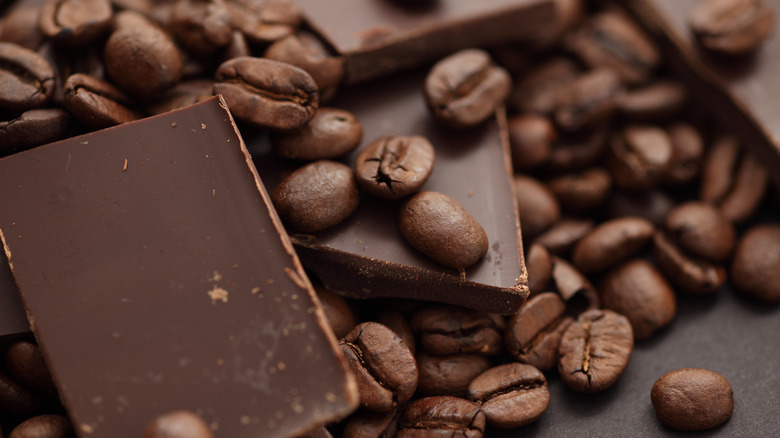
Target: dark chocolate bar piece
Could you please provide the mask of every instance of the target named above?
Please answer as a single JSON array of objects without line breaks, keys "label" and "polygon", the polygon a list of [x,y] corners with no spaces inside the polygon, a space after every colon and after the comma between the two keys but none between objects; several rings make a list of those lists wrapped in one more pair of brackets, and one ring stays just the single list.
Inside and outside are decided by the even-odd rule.
[{"label": "dark chocolate bar piece", "polygon": [[[426,71],[412,71],[341,90],[331,106],[353,112],[364,127],[362,144],[342,161],[353,167],[356,155],[365,146],[384,135],[422,135],[432,143],[437,157],[433,172],[421,190],[434,190],[450,195],[463,205],[486,230],[490,246],[487,255],[465,271],[463,279],[457,270],[437,263],[405,242],[401,235],[397,221],[399,202],[364,195],[356,212],[346,220],[332,228],[309,234],[292,234],[291,238],[305,267],[316,275],[327,288],[347,296],[359,298],[398,297],[443,302],[500,313],[511,313],[523,304],[528,294],[527,278],[522,249],[517,210],[513,193],[505,120],[502,111],[483,125],[464,131],[454,131],[438,123],[427,110],[422,92]],[[248,142],[258,169],[269,187],[273,187],[286,174],[301,165],[274,157],[265,136]]]},{"label": "dark chocolate bar piece", "polygon": [[[697,95],[702,103],[708,106],[723,125],[739,136],[743,144],[747,147],[770,169],[780,168],[780,88],[776,85],[780,74],[780,33],[776,29],[756,52],[748,56],[724,58],[714,55],[699,46],[688,24],[689,13],[698,0],[636,0],[618,3],[628,8],[666,50],[670,67],[682,78]],[[775,20],[780,12],[780,0],[768,0],[775,13]],[[768,172],[776,185],[780,188],[780,172]]]},{"label": "dark chocolate bar piece", "polygon": [[5,255],[0,254],[0,347],[6,342],[30,334],[30,329],[18,289],[16,285]]},{"label": "dark chocolate bar piece", "polygon": [[426,62],[465,48],[488,46],[528,39],[553,25],[555,18],[555,6],[553,0],[454,0],[438,1],[372,0],[296,0],[302,9],[307,23],[345,59],[346,83],[353,83],[363,81]]},{"label": "dark chocolate bar piece", "polygon": [[306,275],[260,181],[224,102],[218,97],[181,110],[47,145],[0,160],[0,226],[15,278],[31,318],[32,327],[80,437],[140,437],[145,425],[160,414],[183,409],[198,413],[222,437],[285,437],[303,434],[317,426],[344,416],[357,407],[356,389]]}]

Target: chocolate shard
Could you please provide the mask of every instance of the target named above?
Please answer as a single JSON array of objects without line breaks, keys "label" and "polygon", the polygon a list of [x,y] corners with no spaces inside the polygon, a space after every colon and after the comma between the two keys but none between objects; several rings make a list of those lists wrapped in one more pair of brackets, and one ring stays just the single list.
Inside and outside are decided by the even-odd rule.
[{"label": "chocolate shard", "polygon": [[[364,195],[356,212],[335,227],[312,233],[297,233],[290,228],[291,238],[305,267],[323,282],[326,288],[343,295],[358,298],[397,297],[442,302],[504,314],[512,313],[523,304],[528,295],[527,276],[523,255],[517,210],[512,186],[506,119],[502,111],[483,125],[464,131],[453,131],[436,122],[426,107],[422,92],[426,71],[411,71],[341,90],[332,105],[352,112],[363,123],[363,144],[341,160],[351,167],[361,149],[383,135],[423,135],[435,148],[436,161],[432,174],[420,190],[433,190],[449,195],[461,203],[485,230],[489,244],[487,255],[465,270],[465,278],[455,269],[439,264],[404,241],[398,225],[399,202]],[[261,135],[247,141],[259,171],[271,188],[300,164],[275,157],[266,138]]]},{"label": "chocolate shard", "polygon": [[299,435],[349,414],[357,405],[356,387],[307,278],[278,219],[224,102],[219,96],[184,109],[47,145],[0,159],[0,228],[17,284],[30,315],[33,329],[59,390],[63,402],[81,438],[140,436],[146,424],[161,414],[184,409],[198,414],[222,437],[285,437]]},{"label": "chocolate shard", "polygon": [[363,81],[424,63],[465,48],[490,46],[530,39],[554,25],[556,17],[554,0],[497,0],[485,1],[463,0],[430,1],[362,0],[298,0],[306,21],[345,61],[345,82],[352,83]]},{"label": "chocolate shard", "polygon": [[[727,56],[711,53],[699,45],[689,25],[689,16],[697,0],[637,0],[628,2],[609,0],[627,8],[661,45],[667,56],[670,69],[686,82],[689,88],[714,114],[724,126],[737,135],[745,146],[769,169],[780,168],[780,89],[776,86],[780,71],[780,33],[775,30],[755,52],[739,56]],[[769,172],[777,188],[780,187],[780,172]],[[780,7],[780,1],[774,0],[768,2],[776,14]]]}]

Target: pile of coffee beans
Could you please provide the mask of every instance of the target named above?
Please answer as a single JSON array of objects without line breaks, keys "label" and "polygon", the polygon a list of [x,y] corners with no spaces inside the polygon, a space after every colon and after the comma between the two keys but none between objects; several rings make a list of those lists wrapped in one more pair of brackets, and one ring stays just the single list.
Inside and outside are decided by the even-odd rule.
[{"label": "pile of coffee beans", "polygon": [[[691,100],[684,85],[666,72],[659,48],[630,17],[616,7],[590,8],[577,0],[559,0],[559,25],[524,46],[464,50],[432,64],[421,94],[434,118],[450,129],[469,130],[506,105],[516,199],[521,220],[531,297],[515,315],[502,316],[465,308],[405,300],[363,302],[346,299],[318,287],[318,295],[358,383],[361,408],[343,422],[318,429],[309,436],[382,437],[461,436],[478,438],[497,428],[519,428],[540,419],[552,401],[547,381],[554,376],[575,392],[589,394],[608,390],[630,366],[634,344],[654,337],[675,319],[678,297],[714,294],[728,282],[736,292],[766,303],[780,303],[780,224],[765,221],[762,211],[777,207],[765,168]],[[344,62],[303,26],[299,9],[289,0],[173,0],[169,1],[49,0],[42,6],[15,5],[0,22],[0,156],[70,136],[186,106],[220,92],[242,127],[269,130],[276,155],[306,162],[272,190],[273,203],[287,226],[296,231],[313,232],[336,225],[355,212],[363,195],[400,203],[398,236],[446,267],[464,269],[485,255],[489,243],[483,229],[458,202],[441,193],[420,190],[434,169],[436,146],[421,136],[390,135],[368,141],[353,167],[334,161],[357,148],[364,138],[360,121],[347,111],[323,106],[339,91]],[[0,425],[9,438],[75,436],[34,340],[21,340],[2,347],[4,363],[0,368]],[[733,408],[731,385],[713,370],[682,369],[660,377],[650,396],[660,422],[676,429],[709,429],[729,419]],[[703,45],[726,52],[747,51],[766,37],[768,12],[753,1],[703,1],[690,18]],[[151,422],[143,437],[211,436],[211,432],[188,413],[175,412]],[[742,27],[721,26],[719,10],[728,10]]]}]

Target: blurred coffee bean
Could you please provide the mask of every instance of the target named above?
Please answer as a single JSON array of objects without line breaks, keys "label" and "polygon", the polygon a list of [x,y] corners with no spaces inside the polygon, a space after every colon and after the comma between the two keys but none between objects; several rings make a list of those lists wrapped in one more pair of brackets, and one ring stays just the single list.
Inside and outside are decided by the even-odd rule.
[{"label": "blurred coffee bean", "polygon": [[546,117],[529,113],[511,117],[508,121],[508,132],[514,171],[523,171],[532,169],[541,165],[549,158],[551,147],[557,136],[552,122]]},{"label": "blurred coffee bean", "polygon": [[513,179],[516,199],[517,201],[522,233],[524,238],[532,238],[538,235],[560,219],[561,214],[560,207],[553,193],[543,184],[534,178],[529,176],[519,174],[515,174]]},{"label": "blurred coffee bean", "polygon": [[609,193],[611,186],[611,178],[609,173],[605,170],[601,168],[592,168],[580,172],[561,175],[547,180],[547,185],[557,198],[563,210],[571,212],[583,212],[594,209],[603,203]]},{"label": "blurred coffee bean", "polygon": [[66,108],[75,119],[91,128],[98,129],[133,121],[142,118],[141,114],[131,109],[132,101],[123,93],[110,83],[88,75],[77,73],[68,77],[65,83],[64,98],[64,104]]},{"label": "blurred coffee bean", "polygon": [[356,324],[356,317],[350,305],[345,298],[327,290],[323,286],[315,285],[315,290],[319,299],[329,325],[337,338],[342,338],[354,328]]},{"label": "blurred coffee bean", "polygon": [[468,399],[479,403],[489,426],[508,429],[524,426],[534,422],[545,412],[549,404],[550,397],[545,376],[537,369],[531,365],[518,363],[509,363],[489,369],[478,376],[468,385]]},{"label": "blurred coffee bean", "polygon": [[419,347],[429,354],[445,356],[460,353],[478,353],[490,356],[499,354],[503,348],[503,341],[502,334],[504,327],[503,319],[499,316],[476,310],[446,305],[436,305],[416,311],[410,322],[413,330],[417,333],[420,343]]},{"label": "blurred coffee bean", "polygon": [[585,276],[570,263],[559,257],[553,256],[553,267],[551,277],[555,289],[564,301],[566,302],[569,313],[578,314],[587,310],[597,309],[601,307],[599,295],[595,288]]},{"label": "blurred coffee bean", "polygon": [[552,269],[552,259],[547,249],[542,245],[538,243],[534,243],[525,253],[525,259],[528,276],[528,284],[531,294],[536,294],[545,291],[550,281]]},{"label": "blurred coffee bean", "polygon": [[483,228],[476,220],[457,200],[443,193],[431,191],[424,191],[416,194],[402,204],[398,219],[399,227],[404,240],[416,249],[443,265],[459,269],[467,268],[475,263],[487,253],[489,246],[488,238]]},{"label": "blurred coffee bean", "polygon": [[723,267],[699,258],[693,257],[681,250],[664,231],[656,231],[653,241],[653,254],[655,262],[677,289],[681,291],[697,294],[707,294],[715,292],[726,280],[726,272]]},{"label": "blurred coffee bean", "polygon": [[324,426],[320,426],[314,430],[298,438],[334,438],[328,429]]},{"label": "blurred coffee bean", "polygon": [[373,320],[388,327],[402,339],[413,354],[416,352],[416,342],[414,333],[406,317],[400,311],[389,309],[382,309],[373,318]]},{"label": "blurred coffee bean", "polygon": [[575,79],[569,82],[565,89],[561,90],[557,97],[557,102],[554,113],[554,119],[558,126],[567,131],[574,131],[598,125],[606,121],[616,112],[620,100],[624,92],[624,88],[620,78],[616,72],[607,68],[602,68],[585,72]]},{"label": "blurred coffee bean", "polygon": [[238,31],[233,31],[231,35],[231,40],[221,53],[221,61],[224,62],[234,58],[252,56],[252,50],[243,34]]},{"label": "blurred coffee bean", "polygon": [[112,5],[114,9],[119,11],[128,10],[137,12],[149,17],[151,16],[154,7],[153,0],[111,0]]},{"label": "blurred coffee bean", "polygon": [[0,412],[2,412],[4,417],[11,417],[17,419],[22,419],[29,418],[41,412],[44,407],[43,401],[24,387],[11,376],[0,371]]},{"label": "blurred coffee bean", "polygon": [[254,44],[261,45],[266,45],[273,42],[290,35],[295,31],[294,26],[284,23],[266,22],[261,16],[250,9],[248,3],[237,1],[227,1],[224,4],[228,14],[228,21],[233,28],[238,30],[241,35]]},{"label": "blurred coffee bean", "polygon": [[219,49],[227,46],[231,41],[233,29],[225,2],[208,0],[181,0],[175,2],[171,9],[167,27],[178,43],[191,54],[197,58],[207,58],[213,56]]},{"label": "blurred coffee bean", "polygon": [[727,218],[738,225],[744,223],[753,217],[761,203],[768,188],[769,176],[764,165],[751,155],[745,153],[735,174],[731,192],[718,203],[720,209]]},{"label": "blurred coffee bean", "polygon": [[250,10],[252,11],[260,18],[261,22],[271,24],[281,24],[296,28],[302,25],[302,13],[301,9],[294,0],[247,0],[245,2]]},{"label": "blurred coffee bean", "polygon": [[373,322],[367,322],[358,325],[340,341],[341,348],[356,379],[361,406],[369,410],[380,412],[388,412],[409,400],[414,393],[418,384],[419,373],[414,356],[405,343],[392,330],[381,324]]},{"label": "blurred coffee bean", "polygon": [[657,417],[661,423],[670,428],[680,430],[704,430],[713,428],[722,424],[730,418],[734,409],[733,391],[729,382],[720,374],[710,370],[694,368],[684,368],[669,372],[656,381],[651,390],[651,400]]},{"label": "blurred coffee bean", "polygon": [[696,201],[690,201],[676,207],[668,213],[665,223],[665,228],[677,244],[684,250],[695,256],[714,262],[723,262],[728,258],[735,244],[735,231],[733,225],[719,210],[708,204]]},{"label": "blurred coffee bean", "polygon": [[344,164],[325,160],[320,160],[301,167],[286,177],[276,186],[271,195],[274,205],[283,221],[297,230],[303,232],[313,232],[334,226],[350,216],[356,209],[360,201],[358,186],[352,169]]},{"label": "blurred coffee bean", "polygon": [[403,408],[400,407],[388,412],[375,412],[362,409],[351,415],[347,420],[342,434],[342,438],[391,438],[395,437],[398,429],[398,424]]},{"label": "blurred coffee bean", "polygon": [[424,89],[425,98],[430,111],[439,121],[452,128],[467,128],[481,123],[493,115],[496,109],[504,103],[511,90],[511,79],[507,71],[494,64],[488,53],[479,49],[467,49],[443,58],[432,67],[426,78]]},{"label": "blurred coffee bean", "polygon": [[634,337],[630,322],[627,318],[610,310],[590,310],[580,315],[565,331],[560,344],[558,368],[562,381],[570,388],[578,392],[593,393],[602,391],[613,385],[628,366],[633,349]]},{"label": "blurred coffee bean", "polygon": [[533,66],[531,70],[520,78],[514,85],[508,101],[511,108],[524,113],[551,114],[557,105],[558,97],[561,91],[566,88],[567,84],[580,75],[580,70],[572,60],[562,57],[556,57]]},{"label": "blurred coffee bean", "polygon": [[12,430],[8,438],[72,438],[76,436],[71,423],[69,419],[61,415],[49,414],[45,414],[30,418],[21,423]]},{"label": "blurred coffee bean", "polygon": [[581,270],[586,273],[593,273],[602,271],[617,264],[633,255],[646,245],[653,235],[654,227],[649,221],[636,217],[625,217],[607,221],[596,227],[581,240],[577,244],[572,252],[572,262]]},{"label": "blurred coffee bean", "polygon": [[242,57],[229,60],[220,65],[215,76],[217,82],[214,87],[214,94],[222,94],[231,111],[238,119],[257,126],[280,131],[289,131],[299,129],[308,123],[314,115],[319,105],[319,94],[316,84],[309,74],[297,67],[276,61],[251,57]]},{"label": "blurred coffee bean", "polygon": [[213,96],[213,91],[214,81],[210,79],[192,79],[180,82],[164,94],[159,101],[146,107],[146,111],[152,115],[160,114],[185,107],[205,100]]},{"label": "blurred coffee bean", "polygon": [[142,438],[214,438],[212,431],[203,419],[194,413],[187,411],[174,411],[159,416],[150,422],[143,431]]},{"label": "blurred coffee bean", "polygon": [[304,160],[333,159],[349,153],[360,144],[363,134],[362,124],[353,114],[345,110],[332,108],[319,108],[309,123],[299,130],[286,133],[274,133],[271,137],[271,142],[275,153],[281,157],[293,159]]},{"label": "blurred coffee bean", "polygon": [[643,259],[635,259],[622,264],[608,271],[601,279],[599,283],[599,289],[604,307],[624,315],[631,324],[635,339],[640,340],[649,338],[654,332],[670,323],[676,314],[676,297],[673,290],[664,277],[653,265]]},{"label": "blurred coffee bean", "polygon": [[65,106],[64,102],[65,98],[65,83],[70,76],[79,73],[84,74],[102,80],[108,80],[102,53],[101,48],[97,45],[93,45],[77,48],[62,48],[55,45],[47,39],[38,50],[38,53],[49,61],[54,68],[55,74],[55,78],[54,91],[52,99],[52,103],[58,106]]},{"label": "blurred coffee bean", "polygon": [[423,136],[407,136],[385,135],[373,141],[367,146],[360,150],[355,160],[355,171],[358,183],[364,191],[374,196],[389,199],[400,199],[418,191],[425,183],[433,171],[435,160],[435,153],[433,145]]},{"label": "blurred coffee bean", "polygon": [[624,14],[614,11],[602,11],[589,18],[581,28],[574,32],[566,38],[565,44],[568,49],[576,54],[588,65],[593,68],[607,67],[615,70],[623,81],[630,84],[642,83],[647,81],[661,62],[661,55],[651,38],[634,22]]},{"label": "blurred coffee bean", "polygon": [[764,42],[771,34],[774,27],[774,15],[771,4],[763,0],[698,0],[691,9],[688,18],[689,27],[703,47],[715,52],[731,55],[743,54],[754,50]]},{"label": "blurred coffee bean", "polygon": [[672,155],[667,174],[664,179],[665,182],[675,185],[682,185],[690,182],[699,175],[704,153],[704,144],[700,132],[688,123],[681,122],[673,125],[668,128],[668,134],[670,138],[672,147]]},{"label": "blurred coffee bean", "polygon": [[455,438],[479,438],[483,437],[486,422],[484,413],[476,403],[461,398],[449,396],[435,396],[416,400],[408,405],[402,416],[396,438],[450,437]]},{"label": "blurred coffee bean", "polygon": [[40,8],[31,6],[24,6],[20,5],[10,10],[0,21],[0,41],[14,43],[33,51],[37,50],[44,40],[44,36],[39,28],[38,24],[40,13]]},{"label": "blurred coffee bean", "polygon": [[563,333],[571,322],[572,318],[565,316],[566,306],[556,293],[545,292],[531,297],[517,312],[508,318],[505,335],[505,342],[508,354],[520,362],[532,365],[540,370],[545,371],[553,368],[556,364],[559,345]]},{"label": "blurred coffee bean", "polygon": [[46,106],[51,100],[54,92],[55,82],[55,72],[50,62],[36,52],[13,43],[0,42],[0,110],[19,112]]},{"label": "blurred coffee bean", "polygon": [[636,192],[614,191],[609,195],[605,209],[608,218],[617,218],[625,216],[632,216],[644,218],[652,223],[656,226],[661,226],[664,222],[668,213],[675,205],[675,201],[664,192],[660,190],[650,190],[648,191]]},{"label": "blurred coffee bean", "polygon": [[447,395],[462,397],[466,397],[468,386],[473,379],[492,366],[490,359],[481,354],[456,354],[444,356],[435,356],[422,351],[417,356],[417,363],[420,375],[417,393],[422,396]]},{"label": "blurred coffee bean", "polygon": [[656,120],[674,115],[685,105],[687,98],[687,92],[684,86],[675,80],[657,80],[644,86],[626,91],[619,103],[619,112],[628,119],[638,121]]},{"label": "blurred coffee bean", "polygon": [[8,347],[5,353],[5,363],[7,368],[16,380],[26,388],[34,391],[39,394],[47,396],[55,400],[58,400],[58,393],[40,350],[37,344],[33,342],[25,340],[21,340],[13,343]]},{"label": "blurred coffee bean", "polygon": [[16,118],[5,121],[0,121],[0,130],[3,134],[0,138],[0,156],[20,151],[58,140],[64,137],[69,127],[70,116],[68,112],[59,108],[50,108],[48,109],[35,109],[26,111]]},{"label": "blurred coffee bean", "polygon": [[542,245],[551,253],[561,257],[568,257],[570,252],[578,242],[588,234],[593,229],[594,225],[592,220],[571,219],[565,218],[557,222],[541,234],[534,239],[534,243]]},{"label": "blurred coffee bean", "polygon": [[567,135],[561,138],[554,144],[549,157],[544,168],[554,172],[566,172],[580,170],[596,165],[606,148],[608,137],[610,131],[607,124],[603,124],[594,128],[594,129]]},{"label": "blurred coffee bean", "polygon": [[780,242],[780,226],[773,224],[765,224],[751,227],[742,237],[737,246],[731,266],[731,272],[733,283],[737,291],[741,293],[763,301],[772,303],[780,301]]},{"label": "blurred coffee bean", "polygon": [[649,125],[629,125],[617,134],[613,135],[610,144],[607,166],[617,187],[627,189],[647,189],[656,185],[666,173],[671,162],[673,151],[671,141],[666,131],[658,127]]},{"label": "blurred coffee bean", "polygon": [[47,0],[40,9],[39,26],[44,35],[53,41],[58,46],[77,47],[85,46],[97,41],[109,32],[113,13],[110,0]]}]

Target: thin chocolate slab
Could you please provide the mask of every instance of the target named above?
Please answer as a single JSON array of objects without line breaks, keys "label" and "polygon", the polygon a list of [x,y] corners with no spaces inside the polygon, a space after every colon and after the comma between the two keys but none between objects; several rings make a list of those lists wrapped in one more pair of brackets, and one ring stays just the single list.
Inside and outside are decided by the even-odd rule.
[{"label": "thin chocolate slab", "polygon": [[[363,125],[364,133],[361,145],[344,159],[343,163],[353,166],[358,150],[383,135],[424,135],[434,145],[436,160],[432,174],[421,190],[436,190],[454,197],[471,213],[486,231],[490,247],[486,256],[465,271],[465,278],[461,278],[458,270],[441,265],[408,245],[401,236],[397,221],[399,203],[364,195],[356,213],[335,227],[311,234],[292,234],[291,238],[305,267],[316,275],[331,290],[352,297],[401,297],[444,302],[501,313],[511,313],[523,303],[528,294],[527,277],[522,250],[517,212],[511,180],[511,172],[503,112],[482,126],[464,131],[453,131],[436,122],[426,108],[422,92],[426,71],[418,70],[343,89],[331,106],[352,111]],[[286,174],[301,164],[275,159],[265,136],[249,144],[259,170],[270,189]]]},{"label": "thin chocolate slab", "polygon": [[465,48],[486,46],[528,39],[552,25],[555,18],[555,6],[553,0],[444,0],[422,1],[390,0],[295,0],[302,8],[307,23],[345,59],[346,81],[352,83],[363,81],[440,58],[445,55]]},{"label": "thin chocolate slab", "polygon": [[[687,82],[690,87],[727,128],[738,134],[744,145],[748,147],[771,169],[780,168],[780,89],[777,85],[780,77],[780,33],[778,24],[769,39],[752,56],[727,58],[714,56],[698,45],[688,25],[689,12],[697,0],[636,0],[618,3],[629,8],[639,20],[665,48],[668,55],[670,67]],[[780,10],[780,0],[768,0],[775,12],[776,21]],[[770,172],[770,176],[780,188],[780,172]]]},{"label": "thin chocolate slab", "polygon": [[30,334],[30,329],[20,295],[9,266],[6,257],[0,254],[0,346],[14,339]]},{"label": "thin chocolate slab", "polygon": [[47,145],[0,160],[0,226],[15,278],[31,316],[34,331],[80,437],[139,437],[145,425],[159,414],[181,409],[197,412],[222,437],[285,437],[301,434],[318,425],[344,416],[356,407],[356,390],[309,282],[278,219],[223,101],[214,98],[186,109]]}]

